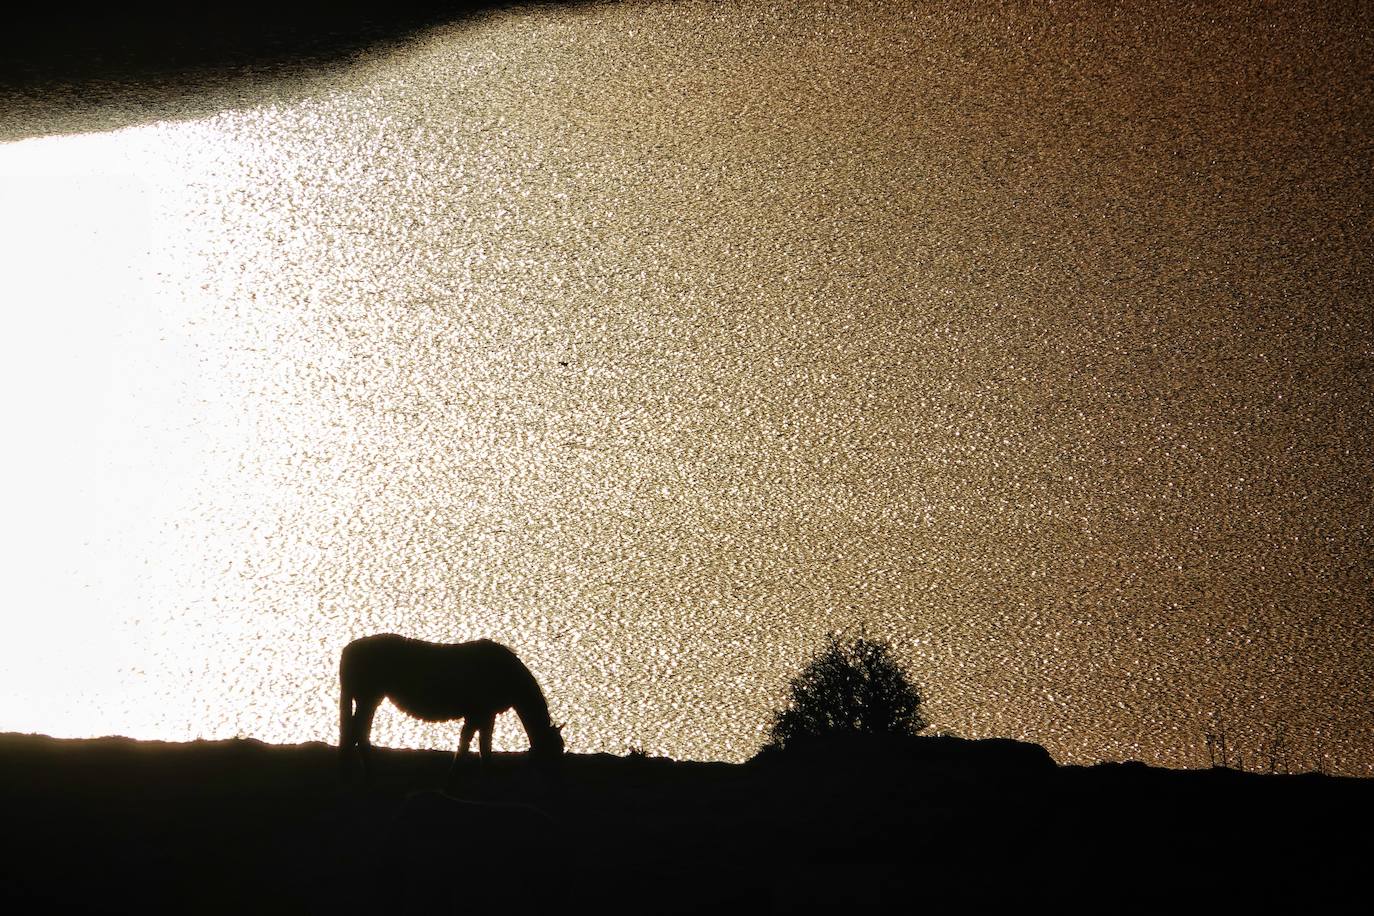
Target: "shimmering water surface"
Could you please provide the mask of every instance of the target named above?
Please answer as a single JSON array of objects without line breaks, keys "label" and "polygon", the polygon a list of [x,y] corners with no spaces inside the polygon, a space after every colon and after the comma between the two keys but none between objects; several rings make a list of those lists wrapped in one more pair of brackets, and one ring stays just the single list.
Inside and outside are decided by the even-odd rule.
[{"label": "shimmering water surface", "polygon": [[[40,136],[0,145],[0,258],[4,258],[7,535],[0,729],[177,739],[238,734],[289,742],[335,737],[337,652],[351,637],[388,630],[446,642],[488,636],[513,646],[539,676],[574,749],[740,760],[752,753],[789,674],[837,627],[889,638],[924,689],[936,728],[1041,741],[1063,761],[1133,758],[1169,765],[1205,764],[1204,731],[1221,731],[1253,761],[1282,726],[1290,765],[1374,774],[1374,605],[1371,572],[1374,343],[1370,267],[1371,30],[1337,12],[1104,11],[993,5],[701,3],[563,7],[492,14],[248,95],[234,106],[95,134]],[[384,743],[452,746],[458,731],[381,714]],[[496,745],[524,746],[512,716]]]}]

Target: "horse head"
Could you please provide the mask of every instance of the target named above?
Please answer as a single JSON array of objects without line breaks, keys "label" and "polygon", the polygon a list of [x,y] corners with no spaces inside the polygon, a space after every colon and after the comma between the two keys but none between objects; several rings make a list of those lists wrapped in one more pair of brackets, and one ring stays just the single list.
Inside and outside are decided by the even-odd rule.
[{"label": "horse head", "polygon": [[562,726],[550,723],[546,728],[535,732],[531,737],[530,755],[532,759],[542,763],[555,763],[560,760],[564,752],[565,746],[562,734]]}]

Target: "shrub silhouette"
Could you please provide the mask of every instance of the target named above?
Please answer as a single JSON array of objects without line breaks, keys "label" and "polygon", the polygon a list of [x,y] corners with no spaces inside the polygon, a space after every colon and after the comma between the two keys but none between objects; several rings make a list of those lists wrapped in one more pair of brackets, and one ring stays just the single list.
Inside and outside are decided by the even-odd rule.
[{"label": "shrub silhouette", "polygon": [[841,639],[838,634],[830,634],[826,648],[815,657],[790,682],[789,704],[772,715],[766,749],[783,749],[800,739],[844,735],[914,735],[928,725],[921,712],[921,696],[891,653],[890,643],[863,638]]}]

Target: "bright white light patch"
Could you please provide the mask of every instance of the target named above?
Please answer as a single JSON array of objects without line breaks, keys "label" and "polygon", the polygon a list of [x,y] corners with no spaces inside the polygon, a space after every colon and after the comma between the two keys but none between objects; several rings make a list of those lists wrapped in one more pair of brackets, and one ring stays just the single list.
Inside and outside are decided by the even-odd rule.
[{"label": "bright white light patch", "polygon": [[5,728],[75,735],[130,729],[130,711],[141,705],[131,693],[138,665],[125,634],[140,618],[138,604],[152,581],[172,568],[177,547],[168,531],[203,470],[202,450],[181,433],[192,426],[197,383],[194,358],[180,332],[196,304],[168,296],[164,277],[188,228],[158,216],[165,208],[172,171],[158,155],[157,125],[112,133],[41,138],[0,146],[0,258],[7,329],[0,352],[0,387],[7,445],[0,456],[4,495],[5,612],[0,640],[0,718]]}]

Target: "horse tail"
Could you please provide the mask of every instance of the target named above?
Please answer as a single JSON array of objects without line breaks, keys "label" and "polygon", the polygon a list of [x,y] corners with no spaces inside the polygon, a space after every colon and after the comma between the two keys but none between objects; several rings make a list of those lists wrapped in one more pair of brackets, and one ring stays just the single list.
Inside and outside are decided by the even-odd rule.
[{"label": "horse tail", "polygon": [[351,732],[352,708],[352,700],[345,692],[341,691],[340,698],[340,708],[339,713],[340,717],[339,746],[341,754],[346,756],[353,743]]},{"label": "horse tail", "polygon": [[339,748],[341,760],[346,763],[350,758],[350,752],[355,742],[355,737],[353,733],[353,699],[350,688],[345,675],[344,664],[347,655],[346,651],[343,659],[341,657],[339,684]]}]

